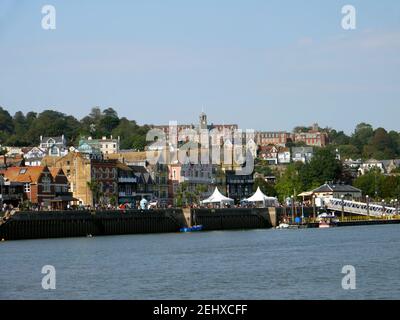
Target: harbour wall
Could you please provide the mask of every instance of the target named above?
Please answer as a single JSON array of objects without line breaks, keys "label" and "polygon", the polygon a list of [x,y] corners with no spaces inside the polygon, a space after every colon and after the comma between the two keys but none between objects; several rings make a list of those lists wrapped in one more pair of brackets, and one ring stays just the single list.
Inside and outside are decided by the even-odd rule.
[{"label": "harbour wall", "polygon": [[224,209],[191,209],[191,218],[192,224],[201,225],[203,226],[203,230],[224,230],[245,229],[268,228],[275,227],[277,224],[275,208],[243,208],[231,209],[228,208]]},{"label": "harbour wall", "polygon": [[0,223],[0,240],[11,240],[28,239],[74,237],[132,234],[178,232],[182,228],[197,224],[202,224],[204,230],[252,229],[257,228],[267,228],[275,226],[277,221],[275,208],[260,208],[256,209],[244,208],[235,208],[231,209],[178,209],[107,211],[77,211],[17,212],[8,219]]}]

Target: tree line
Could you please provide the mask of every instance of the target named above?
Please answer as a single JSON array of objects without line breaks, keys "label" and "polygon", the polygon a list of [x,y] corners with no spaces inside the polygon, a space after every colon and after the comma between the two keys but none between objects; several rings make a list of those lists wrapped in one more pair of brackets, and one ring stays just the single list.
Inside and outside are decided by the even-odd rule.
[{"label": "tree line", "polygon": [[120,118],[117,113],[113,108],[107,108],[103,110],[98,107],[92,108],[90,113],[86,116],[79,120],[72,116],[57,111],[47,110],[39,113],[33,112],[24,113],[20,111],[16,112],[13,116],[4,108],[0,107],[0,145],[6,146],[36,146],[39,144],[40,136],[60,136],[64,134],[68,141],[68,145],[77,145],[81,138],[91,136],[94,138],[99,138],[112,135],[115,137],[120,136],[120,145],[121,149],[130,149],[143,150],[146,144],[145,138],[150,126],[146,125],[138,125],[135,120],[130,120],[124,117]]},{"label": "tree line", "polygon": [[361,123],[356,126],[354,131],[351,135],[347,135],[342,131],[337,131],[333,129],[329,129],[327,130],[330,143],[338,148],[339,151],[342,158],[363,159],[375,159],[379,160],[388,159],[392,159],[400,157],[400,133],[393,130],[388,132],[387,130],[381,127],[374,129],[372,125],[365,123]]}]

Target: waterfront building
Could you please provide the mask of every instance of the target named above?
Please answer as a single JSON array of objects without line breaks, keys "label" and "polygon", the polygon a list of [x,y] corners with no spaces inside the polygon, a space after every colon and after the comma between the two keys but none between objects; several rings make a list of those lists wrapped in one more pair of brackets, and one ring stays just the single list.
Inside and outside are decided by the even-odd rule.
[{"label": "waterfront building", "polygon": [[292,161],[295,162],[301,162],[305,163],[310,161],[313,155],[313,148],[311,147],[293,147],[292,150]]},{"label": "waterfront building", "polygon": [[154,193],[154,197],[158,199],[161,205],[171,204],[171,200],[169,197],[169,188],[170,190],[168,179],[168,164],[162,163],[155,163],[157,164],[147,166],[152,179],[155,183],[153,193]]},{"label": "waterfront building", "polygon": [[177,194],[179,189],[179,185],[184,184],[186,189],[181,192],[187,192],[194,194],[200,198],[208,197],[214,189],[216,184],[216,179],[215,174],[217,165],[210,164],[194,163],[186,162],[188,163],[180,164],[177,163],[168,165],[169,175],[169,202],[176,204]]},{"label": "waterfront building", "polygon": [[118,204],[123,204],[127,203],[135,205],[137,201],[133,198],[136,191],[137,187],[137,178],[134,174],[132,169],[123,163],[117,162],[116,166],[118,174]]},{"label": "waterfront building", "polygon": [[240,175],[236,174],[235,170],[228,170],[224,173],[226,173],[226,188],[228,197],[233,198],[237,204],[241,200],[249,197],[253,194],[254,178],[254,173],[249,174],[245,175]]},{"label": "waterfront building", "polygon": [[28,201],[33,204],[37,204],[41,206],[50,206],[53,199],[58,195],[57,192],[62,193],[68,193],[68,181],[63,171],[59,169],[53,169],[46,166],[32,166],[30,167],[11,167],[5,170],[3,174],[5,179],[8,181],[18,183],[23,183],[24,189],[24,195],[23,199]]},{"label": "waterfront building", "polygon": [[136,208],[142,198],[146,198],[148,200],[152,200],[154,197],[153,191],[154,183],[149,173],[144,166],[128,166],[120,162],[117,163],[118,175],[118,203],[121,204],[129,203]]},{"label": "waterfront building", "polygon": [[361,200],[362,196],[362,192],[361,190],[350,185],[325,183],[325,184],[311,191],[313,196],[314,194],[318,198],[330,198],[341,199],[342,197],[347,200],[353,200],[357,201]]},{"label": "waterfront building", "polygon": [[[66,156],[62,157],[46,157],[41,161],[44,165],[48,164],[63,169],[68,180],[70,185],[70,190],[72,193],[74,198],[77,198],[81,204],[88,205],[93,205],[93,193],[88,184],[92,182],[92,159],[86,154],[78,152],[69,152]],[[93,178],[94,182],[96,180],[94,176]]]},{"label": "waterfront building", "polygon": [[23,200],[24,196],[24,183],[20,182],[16,182],[10,181],[4,178],[3,173],[4,172],[0,172],[0,210],[2,210],[4,204],[8,205],[12,205],[15,207],[19,205]]},{"label": "waterfront building", "polygon": [[[91,159],[90,163],[91,167],[91,178],[90,182],[92,186],[88,188],[91,189],[94,199],[96,203],[107,204],[116,204],[118,199],[117,200],[118,188],[118,182],[117,161],[115,160]],[[98,186],[99,194],[93,191],[93,184],[96,184]]]},{"label": "waterfront building", "polygon": [[155,183],[146,167],[142,166],[130,165],[129,167],[133,170],[133,174],[137,177],[137,186],[134,198],[138,201],[144,198],[148,200],[151,200],[155,198],[154,191],[156,186]]}]

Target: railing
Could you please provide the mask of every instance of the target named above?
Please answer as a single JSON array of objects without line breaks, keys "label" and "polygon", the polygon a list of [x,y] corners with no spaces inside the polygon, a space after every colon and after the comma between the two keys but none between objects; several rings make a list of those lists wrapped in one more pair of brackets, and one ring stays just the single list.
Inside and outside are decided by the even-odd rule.
[{"label": "railing", "polygon": [[378,217],[386,215],[391,215],[398,214],[398,209],[393,207],[386,206],[374,204],[369,204],[365,203],[339,199],[331,198],[333,199],[325,199],[325,203],[328,209],[336,211],[342,211],[353,214],[369,216]]}]

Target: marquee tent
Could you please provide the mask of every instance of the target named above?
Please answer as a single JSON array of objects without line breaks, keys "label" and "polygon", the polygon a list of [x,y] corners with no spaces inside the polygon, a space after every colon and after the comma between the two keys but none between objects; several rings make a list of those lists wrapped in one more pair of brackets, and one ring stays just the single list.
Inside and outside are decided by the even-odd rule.
[{"label": "marquee tent", "polygon": [[225,196],[222,194],[220,192],[217,187],[216,187],[212,195],[208,198],[202,201],[201,200],[201,204],[218,204],[218,203],[222,205],[225,204],[233,204],[234,202],[234,200]]},{"label": "marquee tent", "polygon": [[246,202],[250,202],[257,203],[261,202],[262,203],[264,207],[273,207],[277,206],[278,202],[277,198],[273,197],[269,197],[264,194],[260,189],[259,187],[258,187],[256,192],[249,198],[245,199]]}]

